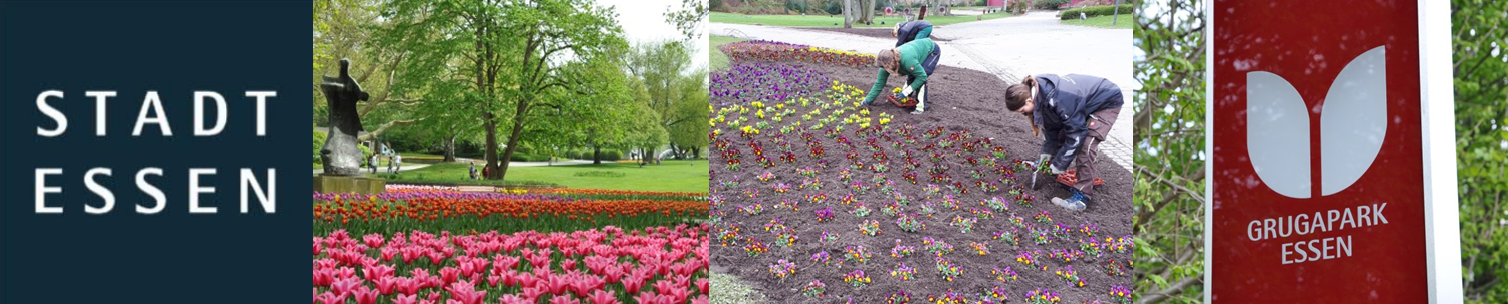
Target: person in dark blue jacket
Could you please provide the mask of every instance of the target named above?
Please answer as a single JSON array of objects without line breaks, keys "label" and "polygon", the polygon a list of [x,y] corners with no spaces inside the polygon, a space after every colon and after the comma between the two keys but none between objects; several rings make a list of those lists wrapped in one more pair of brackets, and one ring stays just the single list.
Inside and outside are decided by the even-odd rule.
[{"label": "person in dark blue jacket", "polygon": [[[1098,171],[1093,165],[1099,153],[1098,146],[1104,141],[1124,102],[1121,89],[1109,80],[1100,77],[1073,74],[1065,75],[1041,74],[1027,77],[1019,84],[1013,84],[1007,88],[1005,96],[1006,105],[1009,110],[1027,115],[1032,122],[1034,133],[1039,133],[1045,128],[1044,141],[1037,166],[1047,165],[1060,182],[1069,185],[1073,196],[1067,199],[1053,198],[1054,203],[1065,208],[1077,211],[1084,210],[1091,199],[1094,185],[1104,183],[1098,180]],[[1074,170],[1069,170],[1070,164],[1075,164]]]},{"label": "person in dark blue jacket", "polygon": [[906,21],[897,23],[892,32],[892,36],[897,38],[896,48],[906,43],[914,40],[918,38],[929,38],[932,30],[932,24],[924,20],[916,20],[914,21]]}]

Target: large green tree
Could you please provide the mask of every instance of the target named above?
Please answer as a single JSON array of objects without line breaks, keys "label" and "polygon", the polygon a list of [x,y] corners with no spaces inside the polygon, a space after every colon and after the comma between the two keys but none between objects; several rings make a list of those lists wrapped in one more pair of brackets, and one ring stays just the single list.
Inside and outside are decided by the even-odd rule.
[{"label": "large green tree", "polygon": [[1135,273],[1135,291],[1138,303],[1200,303],[1202,299],[1204,264],[1203,231],[1205,172],[1205,77],[1204,0],[1175,0],[1138,6],[1134,43],[1145,54],[1135,62],[1135,76],[1144,86],[1134,96],[1135,183],[1133,189],[1136,205],[1133,229],[1136,236]]},{"label": "large green tree", "polygon": [[1508,303],[1508,179],[1505,175],[1508,162],[1508,29],[1508,2],[1487,0],[1452,0],[1455,111],[1456,123],[1460,215],[1465,299],[1470,303]]},{"label": "large green tree", "polygon": [[709,96],[710,92],[706,81],[708,73],[704,70],[699,70],[686,78],[681,84],[679,89],[686,98],[676,106],[679,114],[693,119],[671,126],[666,129],[671,147],[682,157],[701,158],[700,150],[709,144],[710,125],[696,118],[710,117]]},{"label": "large green tree", "polygon": [[[688,132],[695,132],[704,138],[711,128],[702,122],[709,114],[704,111],[708,101],[707,74],[705,70],[691,70],[691,46],[685,41],[667,40],[658,42],[639,44],[629,58],[628,71],[641,81],[647,97],[641,101],[657,114],[657,122],[661,129]],[[639,147],[652,153],[667,141],[652,141],[646,140]],[[696,142],[681,142],[695,146]]]},{"label": "large green tree", "polygon": [[401,94],[395,94],[391,84],[399,74],[398,66],[402,63],[407,52],[392,45],[373,44],[371,40],[373,33],[390,25],[383,18],[379,18],[378,11],[384,0],[323,0],[315,2],[314,72],[311,76],[311,90],[315,91],[313,103],[315,124],[324,124],[328,114],[324,98],[318,86],[322,75],[337,74],[335,63],[342,59],[350,59],[354,64],[353,75],[373,97],[358,103],[358,113],[367,132],[360,136],[359,141],[371,140],[394,127],[406,125],[417,120],[407,114],[420,100],[405,97]]},{"label": "large green tree", "polygon": [[564,109],[591,100],[577,97],[589,96],[593,79],[582,73],[573,73],[569,67],[574,63],[615,55],[612,51],[627,48],[621,28],[616,23],[614,9],[596,6],[584,0],[451,0],[447,1],[395,0],[383,6],[381,14],[390,24],[372,36],[378,44],[403,51],[404,60],[397,66],[395,89],[398,93],[423,92],[427,82],[443,81],[467,83],[466,103],[447,107],[453,111],[478,115],[483,135],[483,146],[490,179],[505,179],[508,160],[518,148],[531,124],[551,115],[562,115]]}]

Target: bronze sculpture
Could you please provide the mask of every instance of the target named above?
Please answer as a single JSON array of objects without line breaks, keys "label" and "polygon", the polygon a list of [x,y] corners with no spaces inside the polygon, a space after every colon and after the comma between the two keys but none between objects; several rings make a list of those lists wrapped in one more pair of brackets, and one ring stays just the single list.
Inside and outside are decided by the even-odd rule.
[{"label": "bronze sculpture", "polygon": [[320,85],[329,106],[329,134],[321,150],[321,158],[325,175],[350,176],[361,175],[362,153],[357,145],[357,136],[363,129],[356,107],[356,102],[368,100],[369,96],[349,74],[350,59],[341,59],[340,64],[340,73],[338,77],[323,76],[324,82]]}]

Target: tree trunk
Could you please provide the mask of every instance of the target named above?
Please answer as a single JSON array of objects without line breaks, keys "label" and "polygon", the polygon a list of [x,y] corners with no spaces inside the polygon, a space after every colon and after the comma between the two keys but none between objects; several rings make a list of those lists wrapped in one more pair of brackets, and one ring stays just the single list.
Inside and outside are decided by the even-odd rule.
[{"label": "tree trunk", "polygon": [[484,116],[484,127],[486,130],[486,143],[484,147],[484,157],[488,171],[486,178],[490,180],[501,179],[498,163],[496,124],[494,115],[487,112]]},{"label": "tree trunk", "polygon": [[873,20],[876,0],[857,0],[861,2],[860,3],[860,8],[858,17],[861,22],[867,25],[873,25]]},{"label": "tree trunk", "polygon": [[601,148],[597,146],[594,146],[593,151],[593,164],[596,165],[600,165],[601,163]]},{"label": "tree trunk", "polygon": [[504,150],[502,157],[503,165],[496,172],[498,180],[505,180],[508,167],[507,164],[509,162],[518,145],[517,144],[521,137],[525,121],[526,112],[528,107],[529,101],[521,100],[517,104],[513,120],[513,128],[509,137],[507,146]]},{"label": "tree trunk", "polygon": [[843,24],[844,28],[851,28],[852,26],[854,13],[853,15],[854,10],[853,3],[854,0],[844,0],[843,5],[843,10],[844,20]]},{"label": "tree trunk", "polygon": [[455,147],[456,135],[453,134],[444,141],[444,147],[443,158],[442,162],[456,162],[455,151]]}]

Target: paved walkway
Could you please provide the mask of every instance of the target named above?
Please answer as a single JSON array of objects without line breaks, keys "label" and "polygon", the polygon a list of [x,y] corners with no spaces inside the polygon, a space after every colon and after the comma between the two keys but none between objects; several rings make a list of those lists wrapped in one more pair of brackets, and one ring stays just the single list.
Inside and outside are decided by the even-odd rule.
[{"label": "paved walkway", "polygon": [[[1060,24],[1052,11],[1030,13],[1022,16],[938,26],[933,31],[934,36],[951,40],[938,43],[944,55],[939,64],[984,71],[1011,83],[1018,82],[1023,75],[1050,73],[1055,74],[1084,74],[1106,77],[1122,88],[1126,102],[1108,139],[1101,147],[1103,154],[1129,171],[1133,162],[1132,128],[1133,112],[1131,101],[1132,92],[1142,86],[1133,77],[1132,64],[1134,49],[1131,29],[1108,29]],[[895,41],[842,33],[781,27],[718,23],[710,23],[708,33],[742,38],[771,40],[869,53],[893,46]]]},{"label": "paved walkway", "polygon": [[[592,164],[591,160],[569,160],[565,161],[557,161],[552,164],[545,162],[510,162],[509,167],[533,167],[555,165],[553,166],[573,165]],[[415,163],[411,164],[404,164],[399,172],[415,170],[429,166],[431,164],[424,164]],[[476,161],[479,165],[483,163],[481,160],[462,158],[457,158],[458,162]],[[322,173],[323,169],[313,169],[313,174],[317,175]],[[381,167],[377,169],[380,174],[386,172],[386,167]]]}]

